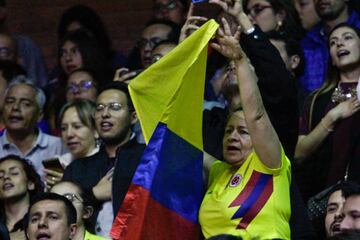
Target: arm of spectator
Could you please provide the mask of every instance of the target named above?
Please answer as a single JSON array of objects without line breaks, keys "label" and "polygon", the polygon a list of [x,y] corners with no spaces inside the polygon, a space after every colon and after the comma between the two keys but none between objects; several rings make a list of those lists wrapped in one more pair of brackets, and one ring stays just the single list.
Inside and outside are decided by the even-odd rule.
[{"label": "arm of spectator", "polygon": [[61,181],[63,177],[63,173],[49,169],[46,169],[45,167],[44,171],[46,174],[45,179],[46,177],[46,186],[47,190],[51,189],[55,184]]},{"label": "arm of spectator", "polygon": [[110,169],[104,177],[100,179],[100,180],[92,189],[93,194],[98,201],[107,201],[111,200],[112,186],[112,182],[114,171],[114,167]]},{"label": "arm of spectator", "polygon": [[326,137],[334,130],[335,125],[339,120],[347,118],[351,116],[355,113],[359,111],[360,107],[360,103],[356,98],[352,98],[352,99],[342,102],[334,108],[328,112],[311,132],[307,135],[299,135],[298,140],[296,147],[295,154],[296,164],[301,165],[307,157],[317,150]]},{"label": "arm of spectator", "polygon": [[189,36],[200,27],[198,24],[205,22],[208,20],[206,17],[196,16],[191,16],[193,15],[194,5],[195,4],[191,3],[187,15],[186,21],[182,28],[181,29],[179,40],[179,43],[186,39]]},{"label": "arm of spectator", "polygon": [[261,97],[257,84],[257,77],[239,43],[240,31],[239,28],[233,36],[232,34],[229,25],[223,17],[222,21],[223,27],[219,29],[217,39],[219,43],[212,43],[211,46],[216,50],[226,57],[234,61],[236,69],[238,85],[245,118],[254,149],[263,164],[270,168],[277,168],[281,166],[281,144],[267,114],[264,106]]}]

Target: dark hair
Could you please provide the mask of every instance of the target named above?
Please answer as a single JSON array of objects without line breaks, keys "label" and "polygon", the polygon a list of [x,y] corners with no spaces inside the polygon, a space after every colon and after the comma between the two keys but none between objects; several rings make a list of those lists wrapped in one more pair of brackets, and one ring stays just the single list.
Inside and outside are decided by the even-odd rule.
[{"label": "dark hair", "polygon": [[[330,57],[328,62],[327,69],[327,74],[325,82],[322,85],[319,89],[315,90],[312,94],[312,99],[310,104],[309,121],[309,129],[313,128],[312,127],[312,118],[314,105],[316,100],[318,96],[328,92],[334,89],[337,85],[340,79],[340,72],[338,68],[332,64],[332,61]],[[341,23],[337,25],[330,31],[328,36],[330,37],[333,32],[338,29],[342,27],[347,27],[351,29],[360,37],[360,30],[357,28],[349,24],[345,23]]]},{"label": "dark hair", "polygon": [[[293,0],[265,0],[270,3],[274,12],[274,13],[278,13],[282,11],[284,11],[286,15],[282,25],[279,30],[280,33],[285,35],[286,36],[297,40],[301,40],[303,37],[305,32],[303,28],[302,27],[300,19],[298,14],[292,1]],[[243,8],[248,15],[247,6],[250,0],[244,0],[243,3]]]},{"label": "dark hair", "polygon": [[167,38],[167,40],[172,40],[170,41],[178,42],[179,37],[180,35],[181,27],[177,24],[169,20],[165,19],[151,19],[151,20],[147,22],[144,29],[145,29],[150,26],[158,24],[163,25],[165,25],[171,28],[171,30],[168,35]]},{"label": "dark hair", "polygon": [[2,73],[2,75],[7,82],[8,83],[17,76],[22,75],[26,75],[26,72],[21,65],[18,64],[8,60],[0,60],[0,70]]},{"label": "dark hair", "polygon": [[173,45],[177,46],[178,45],[178,41],[175,41],[167,39],[165,40],[163,40],[154,45],[153,50],[162,45]]},{"label": "dark hair", "polygon": [[[76,210],[72,203],[65,197],[61,195],[49,192],[47,192],[36,196],[29,208],[29,214],[32,207],[39,202],[47,200],[59,201],[64,203],[65,207],[68,224],[74,224],[76,223],[77,215]],[[30,215],[27,224],[27,226],[30,220]]]},{"label": "dark hair", "polygon": [[99,96],[102,92],[113,89],[116,90],[123,92],[126,96],[127,100],[127,104],[130,112],[134,111],[135,109],[128,89],[128,85],[122,82],[116,81],[114,81],[107,85],[102,89],[101,90],[99,94]]},{"label": "dark hair", "polygon": [[[102,83],[109,81],[109,77],[113,75],[109,63],[104,55],[100,50],[99,45],[93,36],[92,36],[86,31],[80,29],[69,33],[65,35],[63,39],[60,42],[58,52],[58,60],[60,66],[60,61],[62,49],[63,45],[68,41],[72,42],[72,43],[76,44],[79,49],[82,58],[83,66],[81,67],[88,69],[93,72],[98,80]],[[61,68],[62,75],[66,75]]]},{"label": "dark hair", "polygon": [[100,48],[104,51],[106,57],[111,51],[111,41],[104,25],[101,19],[97,13],[91,8],[87,6],[83,5],[76,5],[66,10],[66,11],[62,14],[58,28],[58,40],[62,39],[66,35],[68,26],[72,23],[76,22],[80,23],[84,30],[88,31],[95,38],[98,43]]},{"label": "dark hair", "polygon": [[88,100],[82,99],[78,99],[68,102],[61,108],[58,119],[59,120],[58,125],[60,128],[62,120],[66,111],[70,108],[74,107],[75,108],[81,122],[83,124],[87,127],[91,129],[95,129],[95,121],[92,115],[96,112],[95,111],[96,106],[94,102]]},{"label": "dark hair", "polygon": [[305,61],[303,50],[300,44],[297,40],[287,37],[284,35],[274,30],[266,33],[269,39],[272,39],[284,42],[285,44],[285,48],[286,52],[289,57],[296,55],[298,55],[300,59],[300,61],[296,69],[293,70],[295,76],[299,77],[304,71],[305,66],[304,59]]},{"label": "dark hair", "polygon": [[29,194],[31,199],[36,195],[42,193],[44,190],[44,186],[39,175],[35,170],[33,166],[29,160],[20,157],[16,155],[8,155],[0,159],[0,164],[6,161],[14,161],[19,162],[22,166],[28,180],[34,184],[34,190],[29,190]]}]

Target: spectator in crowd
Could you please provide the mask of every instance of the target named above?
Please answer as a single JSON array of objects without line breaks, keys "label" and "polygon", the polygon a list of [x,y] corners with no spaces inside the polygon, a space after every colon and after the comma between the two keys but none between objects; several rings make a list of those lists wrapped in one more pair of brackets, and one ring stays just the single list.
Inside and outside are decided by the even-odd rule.
[{"label": "spectator in crowd", "polygon": [[96,40],[101,51],[113,69],[125,66],[126,62],[126,57],[120,53],[113,50],[112,47],[112,42],[100,17],[93,9],[87,6],[83,5],[75,5],[66,10],[62,15],[59,23],[58,30],[58,39],[59,41],[64,38],[67,33],[81,29],[86,31],[90,33]]},{"label": "spectator in crowd", "polygon": [[[65,104],[61,110],[59,116],[59,123],[61,131],[61,136],[64,143],[68,148],[70,152],[58,157],[61,164],[65,169],[73,160],[90,156],[98,152],[99,148],[97,142],[98,134],[95,128],[94,116],[95,110],[95,103],[85,100],[74,100],[76,101],[71,101]],[[44,169],[47,175],[46,178],[47,187],[50,187],[61,180],[63,175],[62,173],[51,169]]]},{"label": "spectator in crowd", "polygon": [[256,23],[261,29],[264,32],[275,30],[284,35],[291,38],[299,40],[303,37],[303,31],[300,20],[292,1],[290,0],[244,0],[243,4],[245,12],[249,15],[253,23]]},{"label": "spectator in crowd", "polygon": [[140,39],[129,55],[128,64],[128,68],[131,70],[135,70],[142,69],[146,68],[151,65],[152,61],[151,60],[151,53],[155,45],[161,41],[166,40],[178,41],[180,32],[180,26],[168,20],[156,20],[156,19],[148,22],[141,34],[141,38]]},{"label": "spectator in crowd", "polygon": [[45,193],[40,195],[35,198],[33,203],[29,207],[29,214],[27,222],[27,238],[30,240],[48,239],[65,240],[73,240],[77,230],[76,223],[77,215],[76,210],[72,203],[65,197],[54,193]]},{"label": "spectator in crowd", "polygon": [[39,176],[27,160],[21,158],[15,155],[9,155],[0,159],[0,204],[0,222],[5,225],[9,232],[11,239],[25,239],[25,226],[23,220],[28,210],[32,198],[37,194],[43,192],[43,185]]},{"label": "spectator in crowd", "polygon": [[6,60],[11,61],[15,63],[18,63],[20,59],[18,57],[17,48],[17,44],[15,38],[14,38],[10,35],[6,33],[0,33],[0,60]]},{"label": "spectator in crowd", "polygon": [[49,86],[47,86],[46,92],[49,99],[45,118],[48,120],[54,135],[59,135],[59,132],[56,126],[57,121],[58,123],[57,114],[66,101],[66,87],[67,83],[66,80],[71,73],[76,70],[82,68],[88,69],[92,72],[94,76],[99,82],[99,84],[106,84],[112,78],[113,74],[106,61],[104,56],[100,50],[97,42],[89,33],[83,30],[78,30],[69,33],[63,38],[59,45],[59,50],[58,57],[60,68],[60,73],[57,79],[54,79]]},{"label": "spectator in crowd", "polygon": [[332,29],[337,25],[345,22],[357,28],[360,28],[360,16],[354,11],[349,8],[346,0],[335,0],[331,1],[319,0],[314,0],[315,8],[318,15],[321,21],[317,24],[309,31],[301,42],[304,51],[305,61],[305,69],[304,73],[300,79],[301,85],[304,90],[309,93],[319,88],[323,84],[326,79],[327,67],[326,65],[330,57],[328,47],[328,36]]},{"label": "spectator in crowd", "polygon": [[306,31],[309,31],[319,20],[319,18],[316,12],[313,0],[294,0],[294,4],[300,18],[302,26]]},{"label": "spectator in crowd", "polygon": [[37,127],[37,123],[41,118],[43,113],[43,109],[46,99],[42,90],[35,86],[32,81],[24,77],[19,77],[10,83],[5,95],[3,110],[3,118],[5,126],[5,130],[3,134],[0,138],[0,158],[10,154],[14,154],[30,160],[40,176],[44,177],[42,161],[46,159],[51,158],[55,155],[60,155],[65,154],[66,150],[60,138],[55,137],[45,134]]},{"label": "spectator in crowd", "polygon": [[66,99],[67,101],[71,101],[77,99],[85,99],[94,102],[96,101],[96,99],[98,91],[99,83],[98,79],[96,79],[95,74],[90,70],[89,70],[81,68],[74,71],[68,76],[67,80],[66,95]]},{"label": "spectator in crowd", "polygon": [[157,19],[165,19],[173,22],[179,25],[182,25],[185,21],[188,8],[189,5],[188,0],[154,0],[153,8],[154,16]]},{"label": "spectator in crowd", "polygon": [[94,204],[90,194],[80,187],[81,186],[73,182],[59,182],[51,188],[51,192],[61,195],[65,197],[72,202],[76,210],[77,218],[76,222],[77,230],[73,240],[89,240],[87,239],[96,240],[105,240],[105,238],[91,234],[88,230],[86,226],[86,221],[90,218],[94,211]]},{"label": "spectator in crowd", "polygon": [[[124,198],[130,184],[132,178],[144,149],[144,145],[137,143],[136,139],[131,130],[131,126],[137,122],[136,115],[126,84],[121,82],[113,82],[102,90],[99,95],[96,102],[95,121],[97,130],[103,143],[100,147],[99,152],[91,156],[73,161],[65,170],[63,180],[68,181],[73,181],[79,183],[83,188],[91,191],[97,200],[103,203],[103,207],[97,219],[96,234],[107,237],[109,232],[114,216],[118,211]],[[112,196],[116,196],[112,200]]]},{"label": "spectator in crowd", "polygon": [[[28,77],[32,79],[37,86],[42,87],[46,86],[48,82],[48,75],[45,63],[40,49],[29,37],[22,35],[12,35],[16,41],[17,51],[17,55],[20,60],[19,64],[20,63],[24,68],[28,74]],[[0,0],[0,32],[4,33],[11,34],[11,26],[8,28],[6,21],[8,17],[8,13],[6,7],[6,0]]]},{"label": "spectator in crowd", "polygon": [[350,180],[360,182],[358,171],[359,167],[359,152],[360,148],[359,135],[360,128],[358,128],[360,103],[356,96],[355,91],[360,75],[360,31],[348,24],[344,23],[335,27],[329,34],[329,49],[331,57],[331,62],[328,67],[329,71],[327,79],[323,86],[308,98],[305,104],[303,113],[300,119],[300,128],[298,140],[295,153],[299,185],[304,198],[307,199],[326,188],[333,185],[346,177]]},{"label": "spectator in crowd", "polygon": [[340,225],[340,229],[343,233],[344,232],[351,230],[360,230],[360,221],[358,215],[359,217],[360,211],[360,186],[357,185],[356,187],[348,188],[344,189],[344,196],[346,200],[345,201],[343,208],[343,218]]},{"label": "spectator in crowd", "polygon": [[[257,78],[246,56],[239,43],[239,30],[233,36],[225,19],[223,19],[223,28],[219,31],[218,42],[210,45],[229,59],[234,60],[243,109],[234,112],[230,115],[226,125],[223,140],[223,153],[225,162],[216,161],[211,167],[209,183],[209,187],[200,208],[199,219],[204,236],[208,238],[225,232],[240,237],[243,231],[248,233],[252,237],[290,239],[290,229],[289,225],[290,213],[290,181],[291,171],[290,162],[285,155],[278,137],[265,110],[257,84]],[[247,198],[240,200],[237,196],[242,196],[252,183],[253,179],[260,176],[266,177],[269,184],[269,194],[261,194],[265,199],[261,208],[249,216],[239,209],[243,208],[242,202],[255,201]],[[267,218],[273,218],[273,223],[263,220]],[[266,225],[261,223],[265,221]],[[247,229],[242,231],[238,229]]]},{"label": "spectator in crowd", "polygon": [[151,53],[152,64],[153,63],[155,63],[177,46],[177,43],[173,41],[168,40],[164,40],[155,45]]}]

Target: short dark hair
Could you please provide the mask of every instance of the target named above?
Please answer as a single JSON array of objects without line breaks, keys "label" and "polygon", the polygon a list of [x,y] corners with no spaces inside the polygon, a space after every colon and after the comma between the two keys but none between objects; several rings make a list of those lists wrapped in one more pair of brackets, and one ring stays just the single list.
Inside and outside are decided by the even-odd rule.
[{"label": "short dark hair", "polygon": [[39,175],[34,168],[32,164],[29,160],[22,158],[17,155],[8,155],[0,159],[0,164],[6,161],[14,161],[19,162],[22,166],[28,180],[34,184],[34,190],[29,190],[30,199],[37,195],[44,192],[44,185]]},{"label": "short dark hair", "polygon": [[128,85],[125,83],[117,81],[113,81],[105,86],[105,87],[100,90],[99,95],[103,92],[109,90],[113,89],[116,90],[123,92],[126,96],[127,100],[127,104],[130,111],[131,112],[135,110],[134,106],[132,102],[128,88]]},{"label": "short dark hair", "polygon": [[[37,203],[42,201],[49,200],[58,201],[63,202],[65,207],[68,224],[75,224],[77,219],[77,215],[76,210],[71,201],[70,201],[65,197],[55,193],[47,192],[36,196],[31,204],[30,204],[28,213],[29,212],[30,213],[31,208]],[[30,215],[29,218],[27,221],[27,225],[28,225],[30,220]]]},{"label": "short dark hair", "polygon": [[354,182],[350,182],[348,183],[341,188],[343,189],[341,189],[343,193],[343,195],[345,198],[346,199],[351,196],[359,195],[360,197],[360,185]]},{"label": "short dark hair", "polygon": [[21,65],[18,64],[8,60],[0,60],[0,71],[1,71],[4,78],[7,82],[8,83],[14,78],[20,75],[26,75],[26,72]]},{"label": "short dark hair", "polygon": [[171,28],[171,29],[167,37],[167,40],[172,40],[170,41],[178,42],[180,34],[181,28],[179,25],[169,20],[165,19],[151,19],[151,20],[147,22],[144,29],[152,25],[160,24],[161,25],[165,25]]},{"label": "short dark hair", "polygon": [[270,31],[265,34],[269,37],[267,38],[271,39],[276,40],[284,42],[285,46],[286,53],[287,53],[289,57],[296,55],[298,55],[300,59],[300,61],[296,69],[293,70],[294,74],[298,77],[304,72],[305,64],[305,60],[303,50],[299,42],[299,41],[296,40],[292,38],[287,37],[286,35],[282,34],[277,31]]}]

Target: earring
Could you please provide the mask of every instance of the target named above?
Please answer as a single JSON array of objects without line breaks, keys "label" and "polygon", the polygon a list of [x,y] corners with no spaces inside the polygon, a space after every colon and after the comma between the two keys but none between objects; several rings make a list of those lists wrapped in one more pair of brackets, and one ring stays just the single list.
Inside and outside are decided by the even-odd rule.
[{"label": "earring", "polygon": [[276,29],[274,30],[279,31],[280,30],[283,24],[284,23],[280,20],[277,22]]}]

